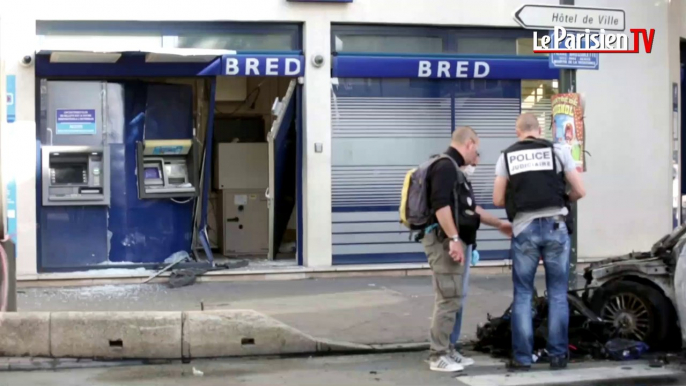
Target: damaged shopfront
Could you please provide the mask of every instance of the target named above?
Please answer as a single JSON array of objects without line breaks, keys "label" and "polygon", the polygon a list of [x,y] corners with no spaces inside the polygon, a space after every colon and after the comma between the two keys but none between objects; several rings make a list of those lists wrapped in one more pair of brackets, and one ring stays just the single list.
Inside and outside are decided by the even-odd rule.
[{"label": "damaged shopfront", "polygon": [[[297,79],[305,75],[299,25],[235,25],[223,23],[135,23],[47,22],[38,24],[40,50],[36,52],[37,157],[36,182],[39,272],[53,272],[110,268],[155,268],[171,255],[190,254],[198,261],[211,263],[223,258],[293,259],[295,265],[299,228],[299,195],[301,87]],[[89,42],[112,48],[89,49]],[[237,52],[223,47],[245,47]]]}]

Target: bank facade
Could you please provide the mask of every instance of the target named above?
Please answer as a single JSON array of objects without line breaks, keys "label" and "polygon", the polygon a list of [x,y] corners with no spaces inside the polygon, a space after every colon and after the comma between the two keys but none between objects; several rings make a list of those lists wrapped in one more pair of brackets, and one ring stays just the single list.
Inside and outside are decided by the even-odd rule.
[{"label": "bank facade", "polygon": [[[210,1],[131,14],[125,2],[107,4],[75,14],[48,2],[35,1],[31,11],[10,8],[0,16],[0,48],[13,104],[7,109],[9,123],[2,126],[2,172],[8,176],[13,214],[7,218],[17,249],[18,276],[110,268],[149,268],[182,251],[215,261],[227,257],[280,260],[307,267],[409,263],[426,263],[421,248],[399,224],[397,209],[405,171],[447,147],[453,128],[464,125],[474,127],[481,139],[481,163],[473,180],[477,201],[494,214],[505,217],[491,202],[495,162],[501,151],[515,140],[514,121],[521,112],[535,113],[543,127],[550,127],[550,97],[559,91],[559,70],[550,69],[546,55],[533,55],[532,31],[518,28],[511,15],[522,4],[512,1],[444,1],[354,0],[346,3],[273,0],[222,3]],[[686,6],[677,1],[654,6],[607,0],[601,6],[626,9],[627,27],[656,28],[654,51],[630,56],[603,54],[597,71],[578,71],[576,89],[586,97],[587,198],[579,205],[578,258],[590,260],[647,248],[671,229],[681,194],[679,101],[674,114],[672,84],[680,85],[680,43]],[[484,228],[477,242],[484,264],[498,264],[509,259],[509,243],[495,229]],[[651,162],[634,162],[637,151],[647,154]]]}]

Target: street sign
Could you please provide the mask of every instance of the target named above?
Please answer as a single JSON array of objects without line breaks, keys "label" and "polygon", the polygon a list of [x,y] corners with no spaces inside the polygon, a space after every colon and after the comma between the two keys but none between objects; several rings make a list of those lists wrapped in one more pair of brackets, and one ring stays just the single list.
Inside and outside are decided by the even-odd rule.
[{"label": "street sign", "polygon": [[[574,69],[599,70],[599,53],[549,53],[549,67],[559,69]],[[566,41],[562,40],[559,44],[559,49],[566,49]],[[587,48],[584,39],[581,39],[581,48]],[[550,32],[551,39],[554,39],[554,31]],[[576,35],[573,31],[567,34]]]},{"label": "street sign", "polygon": [[566,69],[574,69],[599,70],[599,54],[583,53],[551,53],[549,57],[549,68]]},{"label": "street sign", "polygon": [[524,28],[531,29],[546,29],[551,30],[555,27],[563,27],[569,30],[577,30],[582,31],[586,29],[595,30],[603,29],[607,31],[625,31],[625,14],[624,10],[618,9],[565,6],[524,4],[514,14],[514,20]]}]

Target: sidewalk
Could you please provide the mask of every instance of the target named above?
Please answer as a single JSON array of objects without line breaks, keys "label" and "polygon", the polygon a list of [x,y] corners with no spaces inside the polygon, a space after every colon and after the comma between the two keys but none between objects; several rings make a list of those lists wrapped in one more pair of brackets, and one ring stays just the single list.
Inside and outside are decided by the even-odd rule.
[{"label": "sidewalk", "polygon": [[[199,283],[189,287],[171,289],[161,284],[55,288],[35,288],[21,289],[18,294],[18,311],[180,311],[226,309],[251,309],[264,313],[317,338],[368,344],[426,343],[433,306],[433,294],[430,277],[418,277],[382,277],[319,279],[292,281],[233,282]],[[470,290],[463,322],[463,339],[475,338],[477,324],[485,322],[487,313],[500,316],[512,300],[512,286],[509,274],[485,275],[473,272],[470,281]],[[537,287],[542,290],[544,285],[541,277]]]}]

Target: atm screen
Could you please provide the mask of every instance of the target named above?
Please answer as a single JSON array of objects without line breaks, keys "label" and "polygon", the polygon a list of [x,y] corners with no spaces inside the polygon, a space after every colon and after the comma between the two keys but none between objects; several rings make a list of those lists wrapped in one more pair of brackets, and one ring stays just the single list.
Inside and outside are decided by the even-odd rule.
[{"label": "atm screen", "polygon": [[161,179],[160,170],[158,167],[146,167],[144,170],[144,178],[147,179]]},{"label": "atm screen", "polygon": [[85,165],[78,164],[76,165],[60,164],[62,165],[56,165],[52,168],[53,174],[53,183],[56,185],[79,184],[86,184],[87,182],[86,169]]}]

